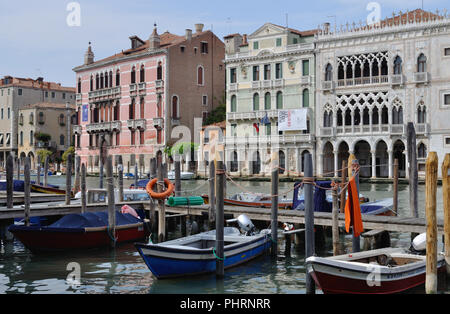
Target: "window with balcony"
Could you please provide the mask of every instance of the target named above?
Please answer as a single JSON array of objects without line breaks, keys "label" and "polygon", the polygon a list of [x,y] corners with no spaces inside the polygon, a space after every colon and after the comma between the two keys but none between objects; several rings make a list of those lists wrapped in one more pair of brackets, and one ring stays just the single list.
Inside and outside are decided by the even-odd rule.
[{"label": "window with balcony", "polygon": [[162,80],[163,78],[162,67],[162,63],[160,62],[158,62],[157,73],[157,80]]},{"label": "window with balcony", "polygon": [[270,92],[267,92],[264,97],[264,106],[265,110],[270,110],[271,108],[271,96]]},{"label": "window with balcony", "polygon": [[161,118],[162,116],[162,96],[160,95],[158,95],[157,102],[157,117]]},{"label": "window with balcony", "polygon": [[420,143],[418,147],[418,158],[427,158],[427,149],[425,144],[424,143]]},{"label": "window with balcony", "polygon": [[418,108],[417,113],[417,121],[419,124],[423,124],[426,123],[426,106],[422,105],[421,104]]},{"label": "window with balcony", "polygon": [[275,78],[277,79],[281,79],[283,78],[282,67],[282,63],[276,63],[275,68]]},{"label": "window with balcony", "polygon": [[109,73],[109,88],[112,88],[113,82],[113,74],[111,70]]},{"label": "window with balcony", "polygon": [[117,70],[116,73],[116,86],[120,86],[120,70]]},{"label": "window with balcony", "polygon": [[145,143],[145,138],[144,134],[145,136],[144,130],[140,130],[139,133],[140,145],[144,145]]},{"label": "window with balcony", "polygon": [[162,131],[161,129],[157,129],[157,144],[162,144]]},{"label": "window with balcony", "polygon": [[131,72],[131,84],[135,84],[136,82],[136,69],[133,65]]},{"label": "window with balcony", "polygon": [[102,75],[102,81],[101,79],[102,83],[101,81],[102,88],[107,88],[108,86],[108,75],[106,72],[103,77]]},{"label": "window with balcony", "polygon": [[233,84],[237,82],[236,72],[236,68],[230,68],[230,83]]},{"label": "window with balcony", "polygon": [[253,66],[253,81],[259,81],[260,79],[259,70],[259,66]]},{"label": "window with balcony", "polygon": [[144,65],[141,65],[140,72],[140,81],[141,83],[145,82],[145,69]]},{"label": "window with balcony", "polygon": [[264,64],[264,80],[270,80],[271,78],[271,66],[270,64],[266,64],[265,66]]},{"label": "window with balcony", "polygon": [[302,70],[303,76],[308,76],[309,74],[309,60],[303,60],[302,63]]},{"label": "window with balcony", "polygon": [[93,77],[91,74],[90,81],[90,91],[93,91]]},{"label": "window with balcony", "polygon": [[392,123],[395,124],[403,124],[403,110],[402,106],[398,106],[400,107],[394,107],[392,110]]},{"label": "window with balcony", "polygon": [[331,111],[325,111],[324,114],[323,126],[326,127],[332,127],[333,125],[333,112]]},{"label": "window with balcony", "polygon": [[271,134],[271,123],[265,125],[266,131],[266,133],[264,133],[268,136],[272,135]]},{"label": "window with balcony", "polygon": [[259,109],[259,95],[260,94],[256,93],[253,96],[253,109],[254,111],[258,111]]},{"label": "window with balcony", "polygon": [[394,75],[398,75],[402,74],[402,59],[398,56],[397,56],[394,61],[394,70],[393,68]]},{"label": "window with balcony", "polygon": [[279,91],[278,93],[277,91],[276,99],[276,103],[277,109],[283,109],[283,95],[281,91]]},{"label": "window with balcony", "polygon": [[333,69],[330,63],[328,63],[325,69],[325,81],[332,81],[333,79],[333,72],[332,74]]},{"label": "window with balcony", "polygon": [[417,72],[423,73],[421,72],[426,72],[426,67],[427,59],[423,53],[421,54],[420,54],[417,60]]},{"label": "window with balcony", "polygon": [[135,101],[134,97],[131,101],[130,105],[129,106],[129,120],[134,120],[135,118]]},{"label": "window with balcony", "polygon": [[135,145],[135,132],[136,131],[132,130],[130,132],[130,138],[131,136],[130,141],[131,145]]},{"label": "window with balcony", "polygon": [[231,106],[230,111],[232,112],[236,112],[237,110],[237,99],[236,95],[232,95],[231,97],[231,101],[230,102]]},{"label": "window with balcony", "polygon": [[99,74],[96,74],[96,89],[97,91],[100,87],[100,78]]}]

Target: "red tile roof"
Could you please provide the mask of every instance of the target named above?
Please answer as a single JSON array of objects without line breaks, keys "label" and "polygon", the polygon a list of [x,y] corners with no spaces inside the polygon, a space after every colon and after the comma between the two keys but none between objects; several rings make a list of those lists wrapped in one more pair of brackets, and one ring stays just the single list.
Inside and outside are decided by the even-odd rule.
[{"label": "red tile roof", "polygon": [[[42,80],[27,78],[22,78],[16,77],[6,76],[0,80],[0,86],[14,86],[26,88],[46,89],[47,90],[63,91],[75,93],[76,89],[73,87],[63,87],[60,83],[50,82],[46,82]],[[8,78],[8,84],[4,81]]]}]

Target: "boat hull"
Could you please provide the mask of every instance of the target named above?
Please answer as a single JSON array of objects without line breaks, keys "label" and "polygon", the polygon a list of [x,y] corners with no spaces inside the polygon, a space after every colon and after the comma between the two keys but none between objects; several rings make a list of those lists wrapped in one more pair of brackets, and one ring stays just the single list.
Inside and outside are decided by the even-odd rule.
[{"label": "boat hull", "polygon": [[[272,204],[271,202],[250,202],[234,200],[225,198],[224,201],[224,205],[235,206],[243,207],[262,208],[271,208]],[[279,209],[291,209],[292,207],[292,201],[289,201],[285,202],[279,201],[278,206]],[[205,204],[209,204],[209,197],[204,195],[205,196],[202,196],[205,202]]]},{"label": "boat hull", "polygon": [[65,195],[65,191],[63,190],[51,187],[47,187],[39,185],[33,184],[31,186],[31,191],[41,193],[48,194]]},{"label": "boat hull", "polygon": [[[311,275],[318,287],[326,294],[390,294],[401,293],[423,285],[425,282],[426,263],[424,262],[415,263],[410,266],[403,267],[397,271],[394,269],[389,269],[385,271],[377,271],[376,267],[371,265],[354,267],[348,264],[341,264],[329,263],[326,258],[309,258],[307,261],[307,270]],[[438,260],[438,271],[445,271],[445,263],[443,259]]]},{"label": "boat hull", "polygon": [[[107,231],[107,227],[91,228],[82,228],[75,230],[54,230],[37,227],[33,228],[21,226],[12,226],[9,231],[29,249],[33,252],[44,252],[63,251],[106,247],[110,245],[112,239]],[[143,223],[138,224],[124,225],[116,228],[116,243],[131,242],[146,238],[148,233]]]},{"label": "boat hull", "polygon": [[[187,276],[212,273],[216,271],[216,255],[213,249],[206,250],[192,251],[185,249],[166,247],[161,247],[154,245],[135,244],[136,248],[148,267],[155,277],[159,279]],[[233,267],[247,262],[265,253],[271,247],[270,236],[264,235],[255,240],[236,246],[229,247],[225,246],[224,251],[225,259],[223,260],[225,269]]]}]

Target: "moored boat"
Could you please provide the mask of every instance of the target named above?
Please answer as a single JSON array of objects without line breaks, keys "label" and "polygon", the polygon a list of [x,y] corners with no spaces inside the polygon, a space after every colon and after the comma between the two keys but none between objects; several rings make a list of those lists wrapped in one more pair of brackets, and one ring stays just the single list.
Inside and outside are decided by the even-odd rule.
[{"label": "moored boat", "polygon": [[[243,192],[234,195],[229,198],[224,198],[224,204],[232,206],[252,207],[261,208],[271,208],[272,203],[272,199],[269,195],[258,193],[249,193]],[[281,209],[292,209],[292,200],[286,196],[278,196],[278,207]],[[209,203],[209,195],[202,195],[206,205]]]},{"label": "moored boat", "polygon": [[[385,248],[381,249],[330,257],[320,257],[314,256],[306,259],[306,267],[319,288],[326,294],[389,294],[403,292],[425,284],[426,264],[426,256],[417,254],[419,253],[411,249],[397,248]],[[443,255],[439,253],[437,265],[438,271],[445,271],[445,260]]]},{"label": "moored boat", "polygon": [[[180,180],[191,180],[195,178],[195,174],[191,172],[180,172]],[[168,174],[168,179],[173,181],[174,179],[175,181],[175,171],[169,171]]]},{"label": "moored boat", "polygon": [[57,187],[51,186],[46,186],[35,184],[31,184],[30,190],[33,192],[48,194],[52,194],[63,195],[65,194],[65,190],[62,190]]},{"label": "moored boat", "polygon": [[115,236],[116,243],[130,242],[145,238],[149,234],[148,229],[145,225],[145,221],[130,214],[123,214],[116,211],[116,231],[114,237],[108,229],[108,212],[97,212],[95,213],[73,214],[67,215],[56,222],[48,226],[35,226],[11,225],[8,230],[29,249],[33,252],[37,253],[42,252],[61,251],[107,247]]},{"label": "moored boat", "polygon": [[[149,269],[157,279],[161,279],[175,277],[189,276],[201,274],[212,273],[216,270],[216,264],[217,256],[215,251],[216,239],[216,232],[214,230],[158,244],[146,244],[136,243],[135,246]],[[255,228],[252,223],[250,229],[246,229],[247,234],[242,234],[240,230],[234,227],[224,227],[224,268],[230,268],[249,261],[265,253],[271,246],[270,230],[264,230],[258,234],[251,231]],[[250,220],[242,214],[237,220]]]}]

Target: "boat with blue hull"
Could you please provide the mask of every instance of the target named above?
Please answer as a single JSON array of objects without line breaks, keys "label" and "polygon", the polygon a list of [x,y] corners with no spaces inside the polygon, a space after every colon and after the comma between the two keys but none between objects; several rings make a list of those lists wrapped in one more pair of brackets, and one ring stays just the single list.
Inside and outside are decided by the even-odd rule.
[{"label": "boat with blue hull", "polygon": [[[144,244],[136,243],[135,245],[139,253],[147,266],[156,278],[160,279],[212,273],[216,271],[216,262],[218,258],[215,250],[216,240],[216,231],[214,230],[158,244]],[[230,268],[247,262],[263,254],[269,250],[271,246],[270,230],[264,230],[257,234],[251,231],[244,234],[238,229],[234,227],[224,227],[224,268]]]}]

